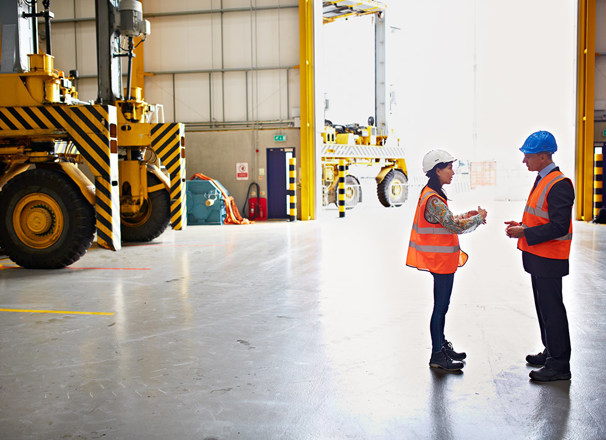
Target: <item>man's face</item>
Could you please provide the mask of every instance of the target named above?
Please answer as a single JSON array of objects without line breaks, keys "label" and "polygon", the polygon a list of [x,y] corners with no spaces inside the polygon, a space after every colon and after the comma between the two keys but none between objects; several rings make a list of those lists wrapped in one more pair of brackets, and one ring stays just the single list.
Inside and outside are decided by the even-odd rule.
[{"label": "man's face", "polygon": [[524,154],[523,162],[527,167],[529,171],[539,171],[543,169],[549,162],[547,159],[547,155],[543,153],[534,153],[532,154]]}]

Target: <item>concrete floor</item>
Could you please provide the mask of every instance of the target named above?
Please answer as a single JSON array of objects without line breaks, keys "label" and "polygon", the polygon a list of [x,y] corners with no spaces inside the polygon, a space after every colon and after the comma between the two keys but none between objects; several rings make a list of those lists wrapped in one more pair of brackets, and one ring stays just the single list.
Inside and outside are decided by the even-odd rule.
[{"label": "concrete floor", "polygon": [[[127,246],[117,253],[93,247],[77,264],[65,270],[39,271],[16,268],[9,260],[0,258],[0,308],[53,311],[62,313],[0,311],[0,439],[263,439],[606,439],[606,380],[600,376],[606,363],[606,227],[576,222],[570,276],[563,281],[573,344],[572,381],[547,384],[530,383],[524,357],[541,349],[529,278],[522,270],[520,253],[504,234],[503,221],[521,217],[523,202],[482,202],[489,212],[488,225],[460,239],[471,260],[457,273],[451,308],[447,317],[446,336],[469,355],[462,375],[443,374],[427,367],[430,353],[431,276],[403,266],[414,203],[390,210],[369,202],[339,219],[336,210],[323,211],[319,222],[268,222],[245,226],[193,226],[182,232],[168,231],[151,244]],[[475,208],[479,194],[452,195],[454,212]],[[78,314],[74,311],[112,314]]]}]

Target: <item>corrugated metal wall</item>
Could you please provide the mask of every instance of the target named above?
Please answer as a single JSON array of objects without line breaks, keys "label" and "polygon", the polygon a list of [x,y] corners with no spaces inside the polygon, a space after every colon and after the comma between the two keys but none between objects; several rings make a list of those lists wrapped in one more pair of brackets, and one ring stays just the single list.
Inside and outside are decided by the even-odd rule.
[{"label": "corrugated metal wall", "polygon": [[[164,104],[166,120],[195,124],[201,127],[233,125],[262,121],[277,124],[288,121],[299,115],[298,34],[298,2],[294,0],[225,0],[172,2],[144,0],[144,15],[151,23],[152,32],[144,44],[146,77],[146,101]],[[55,14],[53,29],[55,65],[66,71],[77,69],[81,77],[77,84],[81,97],[86,100],[96,98],[96,51],[94,15],[94,0],[64,0],[53,2],[52,9]]]}]

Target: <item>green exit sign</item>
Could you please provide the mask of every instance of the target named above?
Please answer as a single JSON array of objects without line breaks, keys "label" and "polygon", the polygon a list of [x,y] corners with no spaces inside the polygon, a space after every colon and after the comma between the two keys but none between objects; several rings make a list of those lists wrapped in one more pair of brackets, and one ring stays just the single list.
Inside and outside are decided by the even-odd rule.
[{"label": "green exit sign", "polygon": [[286,135],[275,135],[274,137],[274,141],[279,142],[285,142],[286,140]]},{"label": "green exit sign", "polygon": [[603,131],[603,137],[606,137],[606,129],[604,130]]}]

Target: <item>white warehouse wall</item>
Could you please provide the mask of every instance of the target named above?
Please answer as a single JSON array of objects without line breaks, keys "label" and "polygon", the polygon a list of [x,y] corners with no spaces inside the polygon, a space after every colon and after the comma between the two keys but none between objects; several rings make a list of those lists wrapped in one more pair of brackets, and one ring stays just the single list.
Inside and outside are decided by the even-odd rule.
[{"label": "white warehouse wall", "polygon": [[[296,0],[250,1],[223,0],[170,3],[146,0],[144,4],[144,16],[150,19],[152,32],[144,43],[145,57],[145,71],[155,75],[146,79],[146,101],[163,103],[166,114],[181,122],[224,122],[269,120],[276,121],[291,119],[299,113],[298,72],[298,12]],[[96,100],[96,80],[90,77],[97,75],[95,21],[85,20],[94,17],[94,0],[82,0],[78,2],[55,0],[51,6],[56,18],[53,27],[55,66],[65,71],[77,69],[82,78],[77,83],[83,100]],[[153,16],[165,12],[175,13],[192,10],[191,14],[170,16]],[[252,11],[235,8],[282,8]],[[208,13],[222,7],[228,11]],[[153,82],[154,76],[167,77]],[[152,98],[164,98],[158,102]]]},{"label": "white warehouse wall", "polygon": [[[461,159],[475,161],[497,161],[497,184],[493,194],[495,198],[522,199],[526,197],[534,177],[521,162],[523,157],[518,148],[531,132],[542,129],[554,132],[560,148],[553,158],[568,176],[574,177],[576,85],[576,2],[561,0],[510,1],[476,0],[417,2],[386,0],[388,23],[391,27],[387,65],[389,87],[396,91],[397,105],[392,123],[406,151],[410,175],[421,177],[421,159],[432,148],[445,148]],[[374,78],[372,26],[370,19],[361,17],[327,25],[323,29],[326,51],[322,58],[327,76],[323,82],[331,103],[327,115],[332,121],[362,122],[366,120],[366,109],[374,102],[373,90]],[[352,103],[358,103],[364,110],[353,111]]]},{"label": "white warehouse wall", "polygon": [[[496,198],[524,199],[534,178],[521,162],[522,154],[517,150],[531,132],[542,129],[554,132],[560,148],[553,158],[567,176],[574,177],[576,86],[576,2],[564,0],[511,1],[506,3],[490,0],[469,0],[453,4],[444,0],[421,5],[414,15],[435,17],[431,27],[423,29],[411,16],[403,31],[410,36],[403,43],[405,48],[421,43],[424,62],[434,66],[424,70],[434,72],[429,83],[417,76],[416,82],[429,99],[419,99],[420,108],[404,107],[407,120],[416,121],[409,126],[417,127],[408,139],[422,152],[435,144],[450,146],[458,156],[471,160],[497,160],[497,177]],[[439,94],[435,94],[434,84],[439,85]],[[422,121],[420,115],[433,116]]]},{"label": "white warehouse wall", "polygon": [[[323,25],[319,32],[318,36],[321,40],[322,53],[317,54],[317,62],[319,81],[321,85],[320,93],[328,105],[324,112],[325,118],[336,124],[343,125],[355,123],[366,124],[369,116],[374,115],[375,111],[374,88],[375,69],[374,22],[374,16],[363,16],[347,19],[341,19]],[[388,53],[388,66],[399,54]]]}]

